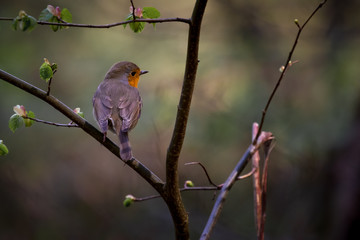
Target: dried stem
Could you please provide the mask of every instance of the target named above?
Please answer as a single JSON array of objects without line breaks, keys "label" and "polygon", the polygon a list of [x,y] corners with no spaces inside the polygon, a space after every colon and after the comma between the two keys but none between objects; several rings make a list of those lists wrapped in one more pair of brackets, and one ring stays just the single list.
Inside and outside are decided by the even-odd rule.
[{"label": "dried stem", "polygon": [[[253,176],[253,180],[254,202],[254,210],[255,222],[257,230],[257,234],[258,240],[263,240],[264,236],[263,231],[260,231],[262,222],[263,205],[262,196],[262,191],[260,175],[260,155],[258,150],[256,151],[255,151],[252,157],[252,165],[253,169],[255,169]],[[257,135],[259,126],[257,125],[259,124],[253,124],[252,140],[254,140]]]},{"label": "dried stem", "polygon": [[253,175],[256,170],[257,169],[253,168],[252,169],[249,173],[242,175],[237,178],[237,180],[242,180],[249,177]]}]

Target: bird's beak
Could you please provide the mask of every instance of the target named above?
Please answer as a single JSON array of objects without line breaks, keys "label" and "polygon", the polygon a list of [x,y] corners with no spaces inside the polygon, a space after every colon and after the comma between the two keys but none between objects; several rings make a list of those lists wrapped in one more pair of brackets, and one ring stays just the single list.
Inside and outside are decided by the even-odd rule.
[{"label": "bird's beak", "polygon": [[145,71],[140,71],[140,75],[142,75],[148,73],[150,71],[143,70]]}]

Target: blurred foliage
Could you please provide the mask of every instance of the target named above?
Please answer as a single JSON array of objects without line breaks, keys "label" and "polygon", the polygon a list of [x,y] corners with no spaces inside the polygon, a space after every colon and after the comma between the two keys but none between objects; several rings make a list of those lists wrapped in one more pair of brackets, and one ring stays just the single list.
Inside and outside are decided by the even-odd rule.
[{"label": "blurred foliage", "polygon": [[[67,124],[69,120],[41,101],[0,80],[0,138],[5,141],[10,153],[0,158],[0,239],[150,239],[169,239],[173,237],[173,226],[165,204],[159,199],[134,204],[128,208],[123,207],[123,200],[127,193],[139,197],[155,194],[148,184],[81,130],[58,128],[37,123],[30,128],[23,128],[13,133],[7,127],[13,106],[19,104],[33,110],[38,118]],[[330,1],[311,21],[304,31],[293,59],[300,61],[288,71],[269,111],[264,128],[276,136],[276,146],[270,159],[267,216],[265,235],[267,239],[317,239],[331,236],[336,221],[331,211],[338,205],[330,202],[328,208],[324,207],[324,192],[332,187],[327,180],[331,153],[342,146],[353,132],[356,111],[359,107],[360,69],[358,1]],[[209,184],[200,167],[182,165],[187,162],[201,161],[217,184],[223,182],[250,142],[252,122],[259,121],[267,99],[279,75],[279,67],[284,64],[297,30],[294,19],[302,23],[317,5],[318,1],[282,0],[260,1],[210,1],[204,18],[200,46],[198,74],[187,133],[180,163],[181,182],[190,179],[197,186]],[[182,23],[162,23],[136,34],[127,28],[95,29],[71,28],[54,33],[48,26],[38,26],[31,33],[11,30],[11,21],[0,21],[0,68],[46,90],[47,84],[39,78],[39,68],[45,56],[58,64],[57,72],[52,81],[52,93],[71,108],[80,107],[86,119],[94,124],[91,100],[94,92],[110,66],[115,62],[123,60],[133,61],[149,73],[141,78],[139,87],[144,103],[141,119],[130,135],[134,155],[164,179],[164,159],[174,123],[184,70],[188,27]],[[1,3],[0,16],[7,17],[16,16],[21,8],[32,16],[38,16],[48,4],[69,8],[74,23],[104,24],[122,21],[129,13],[130,2],[110,0],[70,1],[19,1]],[[233,187],[220,218],[212,239],[255,239],[251,180],[244,180]],[[192,240],[198,238],[213,206],[213,192],[187,192],[182,195],[189,213]],[[190,17],[194,1],[139,1],[134,1],[136,7],[152,6],[160,11],[162,17]]]}]

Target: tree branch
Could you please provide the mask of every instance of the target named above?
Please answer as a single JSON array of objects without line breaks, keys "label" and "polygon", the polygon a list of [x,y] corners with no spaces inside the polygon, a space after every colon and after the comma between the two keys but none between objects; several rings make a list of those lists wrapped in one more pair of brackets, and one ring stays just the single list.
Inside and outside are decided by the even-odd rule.
[{"label": "tree branch", "polygon": [[[180,192],[193,191],[216,191],[221,189],[219,187],[211,186],[200,186],[198,187],[188,187],[180,188]],[[158,195],[153,195],[140,198],[136,197],[134,197],[134,201],[137,202],[150,200],[163,197],[161,195],[157,194]]]},{"label": "tree branch", "polygon": [[181,198],[179,187],[178,166],[178,162],[185,135],[195,81],[198,63],[198,54],[200,34],[201,24],[207,2],[207,0],[196,0],[189,27],[188,40],[187,55],[184,78],[175,124],[171,141],[167,152],[166,161],[166,179],[164,199],[167,204],[173,219],[176,231],[176,239],[189,239],[188,220],[188,215]]},{"label": "tree branch", "polygon": [[200,165],[206,175],[207,179],[208,179],[209,183],[215,187],[218,187],[218,185],[217,185],[211,180],[210,176],[207,171],[205,167],[202,163],[198,162],[191,162],[184,164],[187,165]]},{"label": "tree branch", "polygon": [[[46,92],[16,77],[0,69],[0,78],[9,83],[19,88],[44,101],[53,107],[67,117],[76,124],[83,130],[107,148],[111,152],[120,159],[119,148],[117,145],[107,138],[105,142],[103,142],[103,134],[99,131],[92,125],[73,111],[73,110],[53,96],[47,96]],[[156,175],[147,168],[140,162],[137,159],[133,158],[134,159],[124,162],[134,170],[141,176],[152,186],[162,195],[164,184],[162,180]]]},{"label": "tree branch", "polygon": [[320,8],[327,2],[327,0],[323,0],[318,6],[310,15],[301,27],[296,19],[295,23],[298,28],[298,31],[295,40],[287,58],[278,80],[269,98],[263,111],[262,112],[262,116],[259,127],[259,130],[256,137],[254,138],[253,142],[255,143],[259,137],[259,135],[262,130],[267,111],[277,90],[280,85],[285,73],[288,69],[288,68],[291,64],[291,60],[301,34],[303,29]]},{"label": "tree branch", "polygon": [[[138,19],[119,22],[109,24],[97,25],[89,24],[69,23],[57,23],[53,22],[37,21],[37,24],[42,25],[52,25],[69,27],[88,28],[110,28],[115,27],[134,22],[158,23],[169,22],[181,22],[185,23],[190,24],[191,20],[192,19],[188,19],[176,17],[177,18],[167,18],[147,19]],[[13,18],[4,17],[0,17],[0,21],[13,21]]]},{"label": "tree branch", "polygon": [[49,125],[60,127],[66,127],[71,128],[69,127],[74,127],[78,128],[79,126],[76,124],[70,124],[72,123],[67,124],[63,124],[52,122],[46,121],[39,119],[26,116],[21,116],[25,119],[29,119],[34,121],[37,122]]},{"label": "tree branch", "polygon": [[238,178],[240,174],[248,163],[248,161],[259,148],[262,144],[268,140],[273,138],[271,132],[262,132],[259,138],[257,143],[255,145],[251,144],[245,152],[227,179],[222,188],[218,196],[213,208],[210,216],[201,236],[200,240],[205,240],[209,239],[211,231],[214,227],[221,212],[223,205],[230,190],[233,185]]}]

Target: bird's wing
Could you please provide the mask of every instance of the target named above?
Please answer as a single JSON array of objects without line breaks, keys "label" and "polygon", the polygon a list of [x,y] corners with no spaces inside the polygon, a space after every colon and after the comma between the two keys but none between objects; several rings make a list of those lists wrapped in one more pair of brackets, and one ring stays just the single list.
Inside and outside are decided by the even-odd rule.
[{"label": "bird's wing", "polygon": [[141,98],[137,89],[132,87],[129,87],[124,93],[120,99],[117,105],[119,111],[118,113],[122,121],[121,131],[123,132],[127,132],[136,126],[137,122],[140,117],[142,104]]},{"label": "bird's wing", "polygon": [[99,125],[102,132],[106,132],[108,129],[108,121],[111,120],[112,103],[110,97],[103,93],[101,93],[102,84],[100,84],[97,90],[94,95],[93,100],[93,114]]}]

